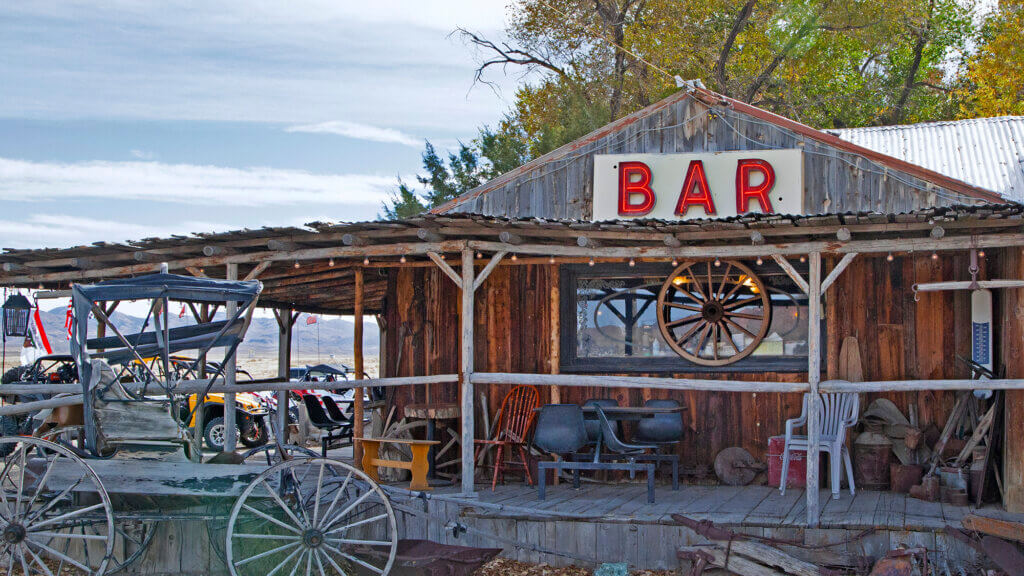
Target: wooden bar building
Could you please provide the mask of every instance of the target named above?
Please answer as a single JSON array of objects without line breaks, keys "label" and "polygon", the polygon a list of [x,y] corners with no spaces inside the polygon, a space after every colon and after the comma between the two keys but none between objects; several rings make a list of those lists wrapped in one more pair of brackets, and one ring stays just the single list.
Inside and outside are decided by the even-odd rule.
[{"label": "wooden bar building", "polygon": [[[607,524],[579,519],[616,513],[608,502],[638,502],[612,525],[616,537],[639,543],[681,532],[665,520],[673,501],[681,511],[700,502],[706,518],[778,535],[779,531],[868,526],[916,535],[933,548],[942,523],[954,520],[954,509],[911,522],[911,508],[917,506],[900,494],[898,522],[877,513],[897,507],[888,494],[875,493],[855,522],[830,507],[860,502],[845,492],[837,502],[825,490],[787,491],[785,505],[773,499],[771,487],[748,487],[747,491],[702,485],[680,501],[667,497],[656,513],[634,498],[600,487],[589,508],[585,502],[555,519],[540,519],[523,510],[536,507],[536,490],[527,487],[508,489],[502,513],[488,488],[474,484],[473,439],[486,437],[500,403],[513,384],[538,386],[542,403],[581,403],[591,398],[612,398],[625,405],[641,405],[654,397],[677,399],[684,407],[685,436],[676,449],[685,472],[710,478],[716,455],[734,445],[765,462],[770,438],[784,433],[786,420],[800,415],[803,392],[862,392],[861,413],[875,397],[889,398],[917,427],[942,429],[962,389],[1005,390],[1000,480],[1005,514],[1024,513],[1024,207],[999,194],[854,143],[692,85],[667,98],[501,176],[429,213],[400,221],[310,224],[306,228],[264,228],[60,249],[8,250],[0,254],[0,286],[64,290],[71,284],[155,272],[164,261],[172,271],[222,277],[231,266],[238,278],[259,278],[265,285],[260,304],[275,309],[281,327],[281,376],[287,376],[290,329],[296,312],[375,315],[381,327],[380,378],[368,383],[387,387],[385,412],[399,419],[410,404],[459,403],[462,450],[459,486],[437,490],[427,508],[508,540],[540,543],[555,525],[601,551]],[[766,293],[772,314],[755,324],[733,325],[729,335],[714,329],[695,346],[664,326],[666,302],[675,285],[694,283],[719,295],[718,282]],[[972,320],[972,289],[991,289],[991,365],[1000,378],[980,384],[957,357],[971,357],[978,334]],[[408,517],[409,535],[458,542],[444,523]],[[629,551],[632,564],[659,567],[667,555]],[[513,552],[523,559],[567,560],[524,544]],[[747,510],[712,507],[741,494],[755,500]],[[862,363],[854,382],[843,343],[856,349]],[[818,484],[818,452],[808,453],[807,482]],[[758,516],[757,505],[775,503],[776,513]],[[490,545],[472,532],[462,540]]]}]

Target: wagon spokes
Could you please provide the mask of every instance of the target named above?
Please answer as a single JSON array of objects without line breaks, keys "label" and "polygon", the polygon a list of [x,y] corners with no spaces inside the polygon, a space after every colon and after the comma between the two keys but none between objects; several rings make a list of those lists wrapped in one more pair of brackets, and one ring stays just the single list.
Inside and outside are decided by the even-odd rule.
[{"label": "wagon spokes", "polygon": [[309,458],[284,462],[265,471],[248,486],[236,503],[229,520],[226,542],[226,561],[233,576],[274,574],[292,576],[296,574],[314,575],[371,573],[388,574],[397,550],[397,525],[393,510],[384,492],[364,473],[344,463],[324,458]]},{"label": "wagon spokes", "polygon": [[0,569],[6,569],[6,574],[54,576],[61,573],[65,566],[74,567],[78,573],[93,576],[104,574],[111,565],[115,530],[111,502],[97,475],[83,460],[66,448],[42,439],[23,437],[0,437],[0,453],[7,454],[0,469],[0,541],[3,547],[0,557]]}]

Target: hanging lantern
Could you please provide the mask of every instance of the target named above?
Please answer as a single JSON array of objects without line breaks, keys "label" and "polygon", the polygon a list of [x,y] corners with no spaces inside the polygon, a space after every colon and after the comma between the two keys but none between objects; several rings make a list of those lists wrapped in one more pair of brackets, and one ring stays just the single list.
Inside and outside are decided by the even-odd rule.
[{"label": "hanging lantern", "polygon": [[27,298],[20,294],[12,294],[2,306],[3,328],[3,335],[6,337],[26,337],[29,333],[30,312],[32,308],[31,304]]}]

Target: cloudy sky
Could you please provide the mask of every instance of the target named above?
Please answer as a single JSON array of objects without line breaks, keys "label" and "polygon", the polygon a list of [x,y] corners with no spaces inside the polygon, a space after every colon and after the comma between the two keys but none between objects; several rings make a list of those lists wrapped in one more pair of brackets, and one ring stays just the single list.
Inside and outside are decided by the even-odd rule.
[{"label": "cloudy sky", "polygon": [[45,247],[267,225],[296,225],[317,220],[348,221],[374,219],[399,174],[409,180],[418,169],[424,138],[446,147],[472,138],[481,123],[496,123],[513,96],[515,79],[497,78],[500,90],[472,86],[474,59],[471,50],[449,34],[458,25],[495,36],[503,27],[509,0],[330,0],[215,2],[120,0],[7,0],[0,4],[0,247]]}]

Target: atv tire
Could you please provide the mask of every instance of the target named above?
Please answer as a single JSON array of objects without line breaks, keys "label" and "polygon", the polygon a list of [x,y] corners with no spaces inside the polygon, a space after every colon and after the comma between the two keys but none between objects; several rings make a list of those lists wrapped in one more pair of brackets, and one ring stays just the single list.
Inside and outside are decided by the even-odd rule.
[{"label": "atv tire", "polygon": [[0,384],[8,384],[21,381],[25,373],[29,370],[30,366],[16,366],[6,371],[0,379]]}]

